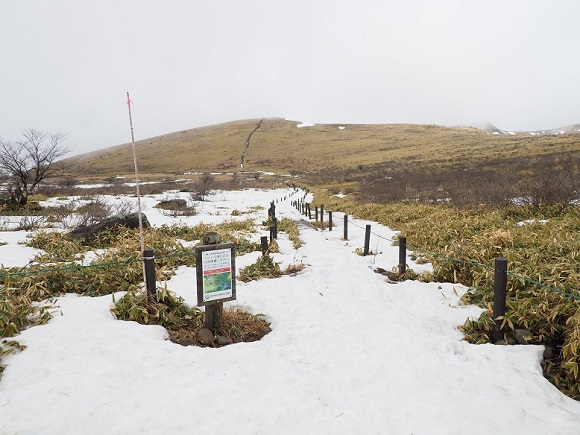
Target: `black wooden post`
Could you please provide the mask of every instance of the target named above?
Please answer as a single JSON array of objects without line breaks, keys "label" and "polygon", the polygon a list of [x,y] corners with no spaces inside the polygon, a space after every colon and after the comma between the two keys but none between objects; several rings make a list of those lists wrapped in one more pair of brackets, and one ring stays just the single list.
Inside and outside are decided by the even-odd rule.
[{"label": "black wooden post", "polygon": [[320,207],[320,222],[323,223],[324,219],[323,220],[324,211],[324,207],[322,204]]},{"label": "black wooden post", "polygon": [[279,219],[275,218],[273,220],[272,231],[274,240],[275,239],[277,239],[278,224],[278,220]]},{"label": "black wooden post", "polygon": [[145,275],[146,289],[148,298],[155,301],[157,300],[156,295],[156,281],[155,262],[154,249],[145,249],[143,252],[143,256]]},{"label": "black wooden post", "polygon": [[367,223],[365,233],[365,238],[363,255],[365,256],[369,254],[370,239],[371,231],[371,225]]},{"label": "black wooden post", "polygon": [[262,256],[264,256],[267,254],[268,248],[268,237],[266,236],[262,236],[261,239],[261,248]]},{"label": "black wooden post", "polygon": [[507,282],[507,258],[500,257],[495,259],[494,284],[493,309],[493,318],[495,322],[493,333],[493,341],[496,342],[504,339],[504,332],[501,326],[503,320],[498,318],[506,315]]},{"label": "black wooden post", "polygon": [[217,333],[222,322],[223,312],[223,302],[219,302],[212,304],[205,306],[205,327],[210,330],[215,334]]},{"label": "black wooden post", "polygon": [[344,216],[344,232],[343,236],[344,240],[348,240],[348,216],[346,213]]},{"label": "black wooden post", "polygon": [[399,274],[401,275],[405,273],[406,271],[406,237],[404,236],[399,236],[399,262],[398,266]]},{"label": "black wooden post", "polygon": [[312,215],[311,210],[310,203],[307,204],[307,209],[308,217],[311,221],[312,219]]},{"label": "black wooden post", "polygon": [[316,205],[315,210],[315,221],[318,221],[318,208]]},{"label": "black wooden post", "polygon": [[271,208],[272,212],[271,215],[272,219],[275,219],[276,218],[275,209],[276,208],[273,200],[271,203]]},{"label": "black wooden post", "polygon": [[332,211],[327,212],[329,213],[329,231],[332,231],[332,225],[333,227],[332,218]]}]

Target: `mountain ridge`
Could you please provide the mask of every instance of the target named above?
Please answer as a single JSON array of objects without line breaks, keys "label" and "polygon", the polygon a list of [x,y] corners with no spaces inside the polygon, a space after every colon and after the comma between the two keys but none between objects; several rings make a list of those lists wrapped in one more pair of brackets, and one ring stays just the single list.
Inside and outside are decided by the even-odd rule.
[{"label": "mountain ridge", "polygon": [[[228,122],[179,131],[137,141],[136,146],[140,172],[182,174],[189,171],[259,171],[310,172],[362,167],[388,161],[414,165],[452,165],[458,160],[474,162],[491,159],[580,151],[580,133],[572,131],[579,123],[568,127],[569,134],[537,134],[508,132],[503,134],[468,126],[450,127],[431,124],[310,124],[279,118],[255,118]],[[89,175],[127,174],[133,171],[132,148],[130,142],[67,158],[63,161],[73,172]]]}]

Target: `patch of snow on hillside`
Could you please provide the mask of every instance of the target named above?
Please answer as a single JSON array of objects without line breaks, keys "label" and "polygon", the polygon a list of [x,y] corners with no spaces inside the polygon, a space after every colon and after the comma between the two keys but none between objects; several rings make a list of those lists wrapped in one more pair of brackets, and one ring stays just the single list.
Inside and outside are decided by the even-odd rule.
[{"label": "patch of snow on hillside", "polygon": [[534,224],[537,223],[544,224],[548,222],[548,220],[542,220],[532,219],[528,219],[530,220],[525,220],[517,223],[517,226],[521,226]]},{"label": "patch of snow on hillside", "polygon": [[339,126],[338,129],[343,130],[346,128],[343,126]]},{"label": "patch of snow on hillside", "polygon": [[316,125],[312,123],[303,123],[305,122],[298,124],[297,125],[298,128],[311,127]]}]

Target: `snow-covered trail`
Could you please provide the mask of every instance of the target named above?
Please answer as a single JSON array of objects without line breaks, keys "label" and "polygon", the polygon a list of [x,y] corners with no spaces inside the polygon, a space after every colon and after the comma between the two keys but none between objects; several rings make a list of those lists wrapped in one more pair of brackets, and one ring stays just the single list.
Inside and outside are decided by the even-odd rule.
[{"label": "snow-covered trail", "polygon": [[[576,434],[580,423],[580,404],[562,395],[543,378],[539,362],[542,346],[476,346],[465,343],[456,327],[482,310],[457,304],[465,287],[448,283],[422,283],[413,281],[391,284],[372,269],[377,266],[390,269],[398,262],[398,249],[386,240],[371,238],[372,249],[381,255],[362,257],[353,252],[363,244],[364,230],[352,226],[348,242],[341,240],[342,231],[323,232],[301,225],[304,246],[295,251],[282,234],[277,262],[303,262],[308,266],[297,275],[238,284],[236,303],[256,313],[267,313],[274,330],[258,342],[237,344],[218,349],[183,347],[167,341],[163,328],[114,320],[108,310],[112,297],[88,298],[69,295],[58,299],[59,311],[50,324],[25,330],[18,339],[29,348],[7,359],[8,366],[0,383],[0,434],[136,434],[181,433],[266,434],[485,434],[489,433]],[[167,286],[195,304],[195,269],[181,268]],[[302,217],[286,202],[277,207],[278,216]],[[255,261],[256,252],[237,259],[238,268]],[[373,231],[389,239],[393,232],[373,223]]]},{"label": "snow-covered trail", "polygon": [[[363,230],[349,229],[351,242],[341,241],[342,231],[331,232],[306,231],[301,234],[305,244],[298,252],[310,266],[293,281],[293,297],[284,292],[280,311],[266,310],[274,319],[273,325],[284,345],[294,347],[300,362],[309,366],[303,370],[312,374],[308,394],[303,400],[310,399],[320,430],[330,433],[466,433],[485,433],[508,430],[514,433],[554,433],[553,419],[570,423],[561,433],[574,433],[580,420],[579,404],[565,397],[543,378],[539,363],[543,348],[539,346],[498,347],[493,345],[475,346],[464,342],[457,328],[467,317],[480,315],[480,308],[458,305],[459,296],[466,290],[461,285],[412,282],[389,284],[384,277],[373,272],[374,262],[389,258],[380,265],[388,270],[396,265],[398,249],[382,242],[379,256],[360,257],[353,252],[364,240]],[[524,417],[515,431],[510,422],[515,416]],[[310,422],[303,429],[315,434]]]}]

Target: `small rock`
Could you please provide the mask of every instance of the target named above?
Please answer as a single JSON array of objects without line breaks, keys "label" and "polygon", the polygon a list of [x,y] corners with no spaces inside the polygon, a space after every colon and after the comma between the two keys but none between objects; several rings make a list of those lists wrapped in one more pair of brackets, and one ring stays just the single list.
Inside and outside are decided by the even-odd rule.
[{"label": "small rock", "polygon": [[515,345],[519,344],[517,339],[511,334],[508,334],[507,337],[507,344],[511,345]]},{"label": "small rock", "polygon": [[212,344],[214,339],[214,335],[211,330],[210,330],[206,328],[203,328],[199,330],[197,334],[197,338],[202,344],[206,345],[210,345]]},{"label": "small rock", "polygon": [[507,344],[505,340],[499,340],[494,343],[496,345],[507,345]]},{"label": "small rock", "polygon": [[531,332],[527,330],[523,329],[516,329],[514,332],[514,338],[517,340],[518,344],[527,344],[532,340],[533,336]]},{"label": "small rock", "polygon": [[543,353],[543,359],[545,360],[549,360],[553,359],[556,355],[556,352],[554,347],[549,346],[545,346],[545,349]]},{"label": "small rock", "polygon": [[178,344],[182,345],[183,346],[191,346],[195,345],[195,340],[194,340],[190,338],[183,338],[178,340]]},{"label": "small rock", "polygon": [[271,327],[265,326],[261,328],[261,331],[263,335],[266,335],[272,331]]},{"label": "small rock", "polygon": [[202,240],[202,245],[208,245],[219,244],[222,242],[222,238],[220,234],[216,232],[208,232],[203,235]]},{"label": "small rock", "polygon": [[222,335],[218,335],[216,338],[216,343],[221,346],[223,346],[231,344],[233,342],[227,337]]}]

